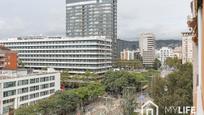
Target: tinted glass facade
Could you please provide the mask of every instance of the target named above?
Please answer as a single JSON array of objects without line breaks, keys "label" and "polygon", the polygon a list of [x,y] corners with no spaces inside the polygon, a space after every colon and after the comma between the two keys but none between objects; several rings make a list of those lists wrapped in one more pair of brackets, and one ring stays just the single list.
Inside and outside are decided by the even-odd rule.
[{"label": "tinted glass facade", "polygon": [[113,43],[113,50],[115,51],[116,46],[117,32],[117,0],[66,0],[66,35],[69,37],[75,37],[94,36],[105,36],[108,38],[112,39]]}]

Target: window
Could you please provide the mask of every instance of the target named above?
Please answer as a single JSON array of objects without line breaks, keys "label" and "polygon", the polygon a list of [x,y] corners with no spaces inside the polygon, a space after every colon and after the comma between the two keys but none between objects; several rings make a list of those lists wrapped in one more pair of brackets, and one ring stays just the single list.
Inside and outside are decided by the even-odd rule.
[{"label": "window", "polygon": [[49,87],[49,84],[43,84],[42,86],[41,84],[41,89],[44,89]]},{"label": "window", "polygon": [[18,86],[25,85],[29,84],[28,83],[28,80],[21,80],[19,81],[18,82]]},{"label": "window", "polygon": [[3,93],[4,97],[12,96],[16,94],[16,90],[9,90],[11,91],[6,91]]},{"label": "window", "polygon": [[50,90],[50,94],[53,94],[55,91],[55,89],[51,89],[53,90]]},{"label": "window", "polygon": [[28,92],[28,88],[20,88],[22,89],[18,89],[18,94],[27,93]]},{"label": "window", "polygon": [[15,81],[13,82],[5,82],[4,84],[4,88],[16,87],[14,86],[16,86],[16,82]]},{"label": "window", "polygon": [[55,80],[55,76],[50,76],[50,80]]},{"label": "window", "polygon": [[28,95],[24,96],[22,96],[20,97],[20,101],[24,101],[28,100]]},{"label": "window", "polygon": [[4,99],[3,104],[11,103],[14,102],[14,99],[7,99],[9,100],[5,100]]},{"label": "window", "polygon": [[54,87],[55,86],[55,82],[51,83],[50,82],[50,87]]},{"label": "window", "polygon": [[33,78],[35,79],[30,79],[30,84],[37,83],[39,82],[39,78]]},{"label": "window", "polygon": [[40,92],[40,96],[44,96],[49,94],[49,91],[42,91],[44,92]]},{"label": "window", "polygon": [[39,97],[39,93],[35,93],[30,95],[30,99],[36,98]]},{"label": "window", "polygon": [[30,89],[30,91],[34,91],[39,90],[39,86],[31,86]]},{"label": "window", "polygon": [[49,81],[49,77],[42,77],[44,78],[40,78],[40,82],[44,82]]}]

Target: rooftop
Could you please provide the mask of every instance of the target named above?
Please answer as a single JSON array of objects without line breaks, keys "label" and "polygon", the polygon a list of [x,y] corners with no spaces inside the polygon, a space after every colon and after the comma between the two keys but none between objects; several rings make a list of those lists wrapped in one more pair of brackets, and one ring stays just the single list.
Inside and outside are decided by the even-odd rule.
[{"label": "rooftop", "polygon": [[3,53],[16,53],[16,52],[11,50],[3,45],[0,45],[0,54]]},{"label": "rooftop", "polygon": [[58,72],[51,68],[47,69],[49,70],[40,70],[26,69],[10,70],[0,70],[0,80],[7,80],[17,78],[28,78],[32,76],[39,75],[47,74],[58,73]]},{"label": "rooftop", "polygon": [[28,36],[24,37],[10,38],[6,40],[0,40],[0,42],[18,42],[33,41],[54,41],[61,40],[59,41],[64,40],[74,41],[81,40],[102,40],[111,41],[111,39],[106,39],[106,37],[104,36],[98,36],[82,37],[67,37],[51,36],[52,37],[48,36]]}]

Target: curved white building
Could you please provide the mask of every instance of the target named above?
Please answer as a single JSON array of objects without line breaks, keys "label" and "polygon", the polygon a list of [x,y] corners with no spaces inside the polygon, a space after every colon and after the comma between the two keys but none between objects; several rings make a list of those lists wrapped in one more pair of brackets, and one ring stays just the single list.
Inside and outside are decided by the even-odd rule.
[{"label": "curved white building", "polygon": [[85,37],[76,37],[72,38],[64,37],[66,38],[60,37],[47,37],[37,36],[35,37],[19,37],[17,38],[0,41],[0,44],[4,44],[7,47],[13,50],[18,52],[18,56],[26,68],[54,68],[58,70],[68,70],[70,74],[71,73],[83,73],[88,70],[89,71],[96,73],[103,73],[110,69],[111,67],[112,54],[111,43],[111,39],[105,39],[107,38],[103,36]]}]

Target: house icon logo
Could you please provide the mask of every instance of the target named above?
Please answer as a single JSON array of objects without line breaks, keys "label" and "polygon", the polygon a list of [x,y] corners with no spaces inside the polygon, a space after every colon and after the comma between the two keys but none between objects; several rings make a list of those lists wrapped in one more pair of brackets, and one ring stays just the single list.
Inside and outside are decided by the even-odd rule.
[{"label": "house icon logo", "polygon": [[158,105],[157,105],[153,102],[149,100],[150,101],[148,101],[142,105],[141,110],[141,115],[159,115],[159,109]]}]

